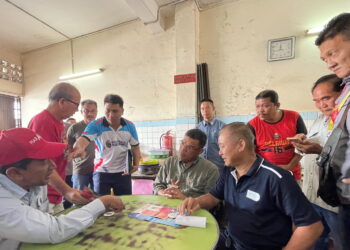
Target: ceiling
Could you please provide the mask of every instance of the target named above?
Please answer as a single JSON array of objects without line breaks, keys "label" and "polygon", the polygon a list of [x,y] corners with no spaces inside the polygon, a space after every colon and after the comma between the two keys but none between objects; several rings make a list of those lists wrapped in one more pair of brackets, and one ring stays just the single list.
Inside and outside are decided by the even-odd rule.
[{"label": "ceiling", "polygon": [[[178,3],[191,0],[86,0],[0,0],[0,42],[0,47],[11,49],[21,53],[23,53],[64,41],[82,36],[109,28],[127,22],[138,19],[150,26],[150,31],[156,33],[162,30],[158,21],[159,13],[164,13],[164,15],[171,15],[165,11],[159,12],[167,6],[172,6]],[[231,0],[194,0],[199,10],[203,10]],[[175,9],[168,8],[168,12]]]}]

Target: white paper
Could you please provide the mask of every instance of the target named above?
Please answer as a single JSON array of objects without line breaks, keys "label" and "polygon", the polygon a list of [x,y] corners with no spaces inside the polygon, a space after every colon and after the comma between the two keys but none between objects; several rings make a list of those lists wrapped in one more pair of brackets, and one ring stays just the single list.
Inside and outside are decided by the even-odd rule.
[{"label": "white paper", "polygon": [[206,227],[206,217],[190,216],[178,215],[175,220],[175,223],[181,225],[197,227],[204,228]]}]

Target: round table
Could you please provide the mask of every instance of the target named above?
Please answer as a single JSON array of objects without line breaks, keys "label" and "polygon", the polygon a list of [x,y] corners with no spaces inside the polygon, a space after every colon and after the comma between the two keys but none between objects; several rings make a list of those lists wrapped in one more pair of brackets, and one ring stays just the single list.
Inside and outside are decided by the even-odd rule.
[{"label": "round table", "polygon": [[62,249],[66,250],[91,249],[105,250],[119,249],[140,249],[144,250],[148,249],[157,250],[189,250],[198,249],[202,250],[214,248],[218,239],[219,231],[217,223],[213,216],[207,210],[200,210],[194,213],[195,216],[205,216],[207,220],[206,228],[198,228],[192,227],[178,228],[130,218],[128,215],[146,204],[164,205],[175,208],[181,203],[181,200],[169,199],[161,196],[147,195],[130,195],[126,196],[120,196],[126,206],[125,210],[110,217],[100,216],[93,225],[75,237],[65,242],[58,244],[30,244],[26,243],[21,245],[20,250],[31,250],[50,249],[54,250]]}]

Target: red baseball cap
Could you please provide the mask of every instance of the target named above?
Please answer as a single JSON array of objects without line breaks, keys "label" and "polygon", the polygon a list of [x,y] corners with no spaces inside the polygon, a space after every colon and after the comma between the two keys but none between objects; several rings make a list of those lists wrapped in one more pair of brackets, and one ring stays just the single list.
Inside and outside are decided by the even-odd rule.
[{"label": "red baseball cap", "polygon": [[27,158],[36,159],[44,159],[53,158],[63,154],[66,144],[62,143],[48,142],[42,138],[42,137],[31,130],[26,128],[16,128],[14,129],[4,130],[0,131],[0,167],[15,163]]}]

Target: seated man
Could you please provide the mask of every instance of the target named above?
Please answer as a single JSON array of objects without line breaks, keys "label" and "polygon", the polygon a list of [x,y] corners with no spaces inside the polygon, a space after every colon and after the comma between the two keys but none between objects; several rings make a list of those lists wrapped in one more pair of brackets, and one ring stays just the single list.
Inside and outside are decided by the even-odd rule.
[{"label": "seated man", "polygon": [[99,215],[105,212],[106,208],[120,211],[125,207],[119,197],[113,196],[101,196],[88,204],[67,214],[56,217],[49,214],[48,209],[47,185],[50,177],[56,167],[53,162],[48,159],[63,154],[66,145],[62,143],[47,142],[31,130],[22,128],[16,129],[4,130],[0,132],[0,148],[1,152],[0,157],[0,249],[12,250],[18,248],[20,242],[41,243],[59,243],[73,237],[86,228],[92,225]]},{"label": "seated man", "polygon": [[206,193],[213,187],[219,176],[218,166],[209,161],[198,156],[202,153],[206,142],[206,136],[200,129],[192,129],[187,131],[180,145],[179,156],[173,156],[168,158],[161,167],[154,184],[154,192],[159,195],[165,196],[170,198],[183,199],[187,197],[196,197]]},{"label": "seated man", "polygon": [[201,208],[209,209],[215,206],[221,200],[225,201],[228,224],[227,230],[221,234],[218,244],[218,249],[253,250],[270,250],[293,249],[304,250],[309,249],[322,233],[323,228],[319,218],[293,178],[290,172],[276,166],[266,161],[255,153],[254,137],[248,126],[241,122],[234,122],[223,127],[219,136],[220,153],[224,160],[226,166],[215,186],[209,193],[196,198],[187,198],[179,207],[180,213],[196,211]]}]

